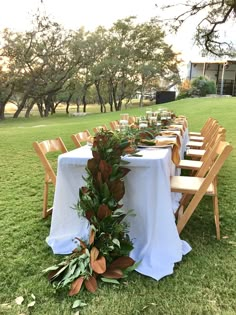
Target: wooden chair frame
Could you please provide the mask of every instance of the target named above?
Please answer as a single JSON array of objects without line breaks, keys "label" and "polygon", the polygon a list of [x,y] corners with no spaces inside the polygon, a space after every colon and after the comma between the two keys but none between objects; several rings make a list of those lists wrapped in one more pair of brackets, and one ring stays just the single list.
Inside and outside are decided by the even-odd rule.
[{"label": "wooden chair frame", "polygon": [[225,128],[218,126],[214,131],[214,132],[209,140],[205,145],[204,148],[198,149],[191,149],[191,148],[186,151],[186,155],[192,158],[193,159],[201,159],[204,155],[208,149],[212,148],[218,136],[219,135],[220,135],[222,140],[225,140],[225,136],[226,132]]},{"label": "wooden chair frame", "polygon": [[112,130],[114,131],[120,128],[119,123],[116,119],[115,121],[110,121],[110,123],[109,123]]},{"label": "wooden chair frame", "polygon": [[96,127],[95,128],[94,126],[93,131],[95,134],[100,131],[103,130],[105,131],[109,129],[107,127],[106,125],[101,125]]},{"label": "wooden chair frame", "polygon": [[91,136],[91,135],[88,129],[85,130],[81,132],[75,133],[77,134],[73,134],[72,133],[71,138],[77,148],[81,147],[82,146],[81,142],[86,142]]},{"label": "wooden chair frame", "polygon": [[[181,232],[189,220],[204,195],[208,195],[212,196],[213,200],[213,205],[217,239],[220,239],[219,209],[218,205],[217,186],[217,176],[226,159],[227,159],[233,148],[229,143],[225,142],[220,142],[218,150],[219,155],[218,156],[208,171],[207,164],[198,176],[171,176],[171,191],[174,192],[182,193],[183,195],[179,205],[178,214],[177,229],[180,234]],[[188,196],[191,195],[191,198]]]},{"label": "wooden chair frame", "polygon": [[54,152],[59,151],[63,153],[67,152],[67,148],[60,137],[58,138],[49,140],[45,140],[41,142],[36,142],[38,141],[33,142],[33,146],[36,152],[40,159],[45,171],[44,183],[43,200],[43,206],[42,217],[45,218],[52,212],[52,208],[48,208],[48,194],[49,184],[52,183],[55,187],[56,183],[56,175],[46,155],[50,152]]},{"label": "wooden chair frame", "polygon": [[209,117],[204,124],[200,131],[201,132],[189,132],[189,136],[204,136],[205,134],[212,125],[214,122],[218,122],[214,119],[215,118]]}]

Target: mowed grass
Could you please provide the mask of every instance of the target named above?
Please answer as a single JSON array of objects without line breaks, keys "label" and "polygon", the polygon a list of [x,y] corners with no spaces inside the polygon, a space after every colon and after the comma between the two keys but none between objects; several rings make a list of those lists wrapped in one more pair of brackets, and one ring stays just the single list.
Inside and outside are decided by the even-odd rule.
[{"label": "mowed grass", "polygon": [[[205,197],[180,236],[191,244],[192,250],[180,263],[176,264],[174,274],[157,281],[134,272],[119,285],[100,284],[97,292],[93,295],[84,291],[74,297],[68,297],[67,289],[56,292],[41,271],[61,260],[60,256],[53,255],[45,240],[49,233],[51,217],[44,220],[41,218],[43,183],[44,174],[41,164],[32,147],[32,142],[61,136],[69,150],[75,148],[69,135],[88,128],[92,133],[92,127],[103,124],[109,125],[109,121],[120,118],[120,112],[101,114],[90,114],[83,117],[73,117],[59,114],[45,118],[33,117],[29,119],[20,118],[16,120],[11,119],[0,122],[0,258],[0,314],[37,314],[62,315],[75,314],[76,310],[72,310],[73,301],[79,298],[89,305],[80,310],[80,314],[118,315],[159,314],[168,315],[189,314],[222,314],[227,315],[236,314],[236,149],[230,155],[219,175],[219,200],[221,224],[221,241],[216,241],[211,198]],[[198,131],[209,116],[216,118],[227,130],[227,140],[236,148],[236,98],[205,98],[203,99],[188,99],[161,105],[151,106],[154,110],[161,107],[169,108],[188,117],[189,129]],[[146,107],[123,110],[131,115],[141,115],[145,113]],[[24,296],[24,302],[19,306],[14,301],[17,296]],[[35,305],[29,309],[27,305],[33,300],[32,293],[35,297]],[[142,191],[142,182],[139,189]],[[52,201],[53,194],[49,196]]]}]

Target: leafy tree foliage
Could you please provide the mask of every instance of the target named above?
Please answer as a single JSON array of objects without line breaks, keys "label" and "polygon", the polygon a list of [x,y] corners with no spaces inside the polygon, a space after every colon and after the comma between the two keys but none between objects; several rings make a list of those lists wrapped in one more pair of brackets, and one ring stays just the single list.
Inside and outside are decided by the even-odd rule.
[{"label": "leafy tree foliage", "polygon": [[109,103],[111,111],[120,110],[124,99],[130,99],[138,89],[143,96],[145,90],[154,84],[156,88],[160,78],[172,81],[178,78],[177,57],[169,46],[164,42],[164,34],[159,25],[155,20],[140,24],[135,23],[135,17],[131,17],[115,22],[109,30],[99,26],[94,32],[87,32],[82,28],[74,32],[65,30],[61,25],[40,14],[36,14],[33,21],[32,30],[22,33],[17,33],[5,28],[1,35],[3,42],[0,52],[2,59],[0,71],[2,75],[0,81],[1,92],[0,97],[0,119],[4,118],[5,105],[11,99],[16,99],[18,108],[14,115],[16,119],[24,108],[28,117],[32,108],[36,103],[41,116],[46,116],[54,113],[58,104],[62,102],[66,103],[66,112],[69,113],[69,106],[71,101],[76,102],[78,106],[82,103],[84,112],[86,111],[87,97],[96,91],[96,100],[100,105],[101,112],[106,112],[106,104]]},{"label": "leafy tree foliage", "polygon": [[[191,19],[195,17],[199,17],[198,24],[195,33],[195,40],[204,50],[214,55],[222,56],[225,55],[232,57],[236,55],[235,43],[233,43],[231,39],[225,40],[222,36],[221,31],[226,23],[230,21],[235,22],[236,14],[236,0],[194,0],[186,1],[176,4],[175,0],[167,0],[162,8],[165,9],[176,8],[178,14],[174,13],[174,16],[168,24],[176,31],[179,29],[186,20]],[[231,34],[235,38],[234,34],[230,30]]]}]

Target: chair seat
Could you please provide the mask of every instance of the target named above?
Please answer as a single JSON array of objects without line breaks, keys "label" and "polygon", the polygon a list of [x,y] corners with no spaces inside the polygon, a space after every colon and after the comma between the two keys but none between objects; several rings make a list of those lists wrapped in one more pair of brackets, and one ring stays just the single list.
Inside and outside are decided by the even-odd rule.
[{"label": "chair seat", "polygon": [[189,137],[190,141],[204,141],[205,137],[203,136],[198,136],[190,135]]},{"label": "chair seat", "polygon": [[[171,191],[173,192],[177,192],[189,194],[195,194],[200,188],[205,179],[205,178],[198,177],[180,176],[172,176],[171,179]],[[211,185],[207,188],[206,193],[208,195],[214,195],[215,193],[213,184],[209,184]]]},{"label": "chair seat", "polygon": [[188,156],[195,157],[202,157],[206,151],[207,150],[197,149],[189,149],[186,151],[186,155]]},{"label": "chair seat", "polygon": [[202,147],[204,143],[201,141],[188,141],[187,145],[185,146],[189,147],[193,147],[200,148]]},{"label": "chair seat", "polygon": [[196,170],[200,169],[200,167],[201,167],[203,163],[202,161],[194,160],[188,160],[182,159],[184,160],[180,160],[180,163],[176,166],[179,168],[185,169]]},{"label": "chair seat", "polygon": [[189,136],[201,136],[201,132],[189,132]]}]

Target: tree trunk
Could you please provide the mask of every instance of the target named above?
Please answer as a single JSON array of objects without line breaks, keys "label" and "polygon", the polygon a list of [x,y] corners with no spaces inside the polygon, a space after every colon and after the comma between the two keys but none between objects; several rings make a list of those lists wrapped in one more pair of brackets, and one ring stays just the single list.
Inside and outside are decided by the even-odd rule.
[{"label": "tree trunk", "polygon": [[5,96],[7,97],[3,97],[0,101],[0,120],[6,119],[5,118],[5,107],[7,103],[10,99],[13,93],[14,88],[14,84],[12,84],[9,90],[9,93]]},{"label": "tree trunk", "polygon": [[118,111],[117,96],[116,94],[117,90],[117,83],[114,87],[114,84],[112,88],[113,100],[116,112],[117,111]]},{"label": "tree trunk", "polygon": [[144,92],[144,84],[142,81],[141,89],[141,93],[139,103],[139,107],[143,107]]},{"label": "tree trunk", "polygon": [[84,114],[86,111],[86,107],[87,103],[86,100],[86,96],[85,93],[82,97],[83,110]]},{"label": "tree trunk", "polygon": [[45,99],[45,110],[44,114],[46,118],[47,117],[49,113],[50,111],[52,115],[54,112],[55,114],[54,101],[53,103],[53,98],[52,94],[48,94],[48,95]]},{"label": "tree trunk", "polygon": [[44,115],[43,112],[43,103],[41,102],[37,102],[37,105],[41,119]]},{"label": "tree trunk", "polygon": [[5,118],[5,109],[6,103],[2,103],[1,101],[0,106],[0,120],[4,120]]},{"label": "tree trunk", "polygon": [[69,108],[71,99],[73,95],[73,93],[71,93],[68,98],[66,102],[67,106],[66,104],[66,113],[69,114]]},{"label": "tree trunk", "polygon": [[113,94],[112,90],[113,86],[112,85],[112,81],[110,80],[108,85],[109,87],[109,99],[110,111],[113,112]]},{"label": "tree trunk", "polygon": [[80,98],[78,97],[76,105],[77,105],[77,113],[81,112],[80,111]]},{"label": "tree trunk", "polygon": [[32,109],[35,103],[35,100],[32,100],[32,101],[29,106],[28,106],[25,114],[25,118],[29,118],[30,112]]},{"label": "tree trunk", "polygon": [[19,106],[18,107],[18,108],[15,113],[14,112],[13,118],[18,118],[19,115],[24,108],[28,97],[28,93],[25,93],[23,96],[23,98]]},{"label": "tree trunk", "polygon": [[106,113],[106,108],[104,104],[104,102],[102,96],[100,92],[100,85],[98,81],[95,81],[95,85],[99,100],[100,105],[100,109],[101,113]]}]

